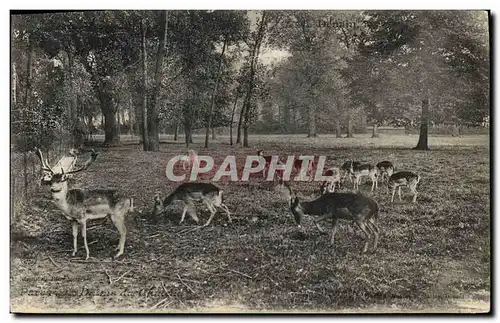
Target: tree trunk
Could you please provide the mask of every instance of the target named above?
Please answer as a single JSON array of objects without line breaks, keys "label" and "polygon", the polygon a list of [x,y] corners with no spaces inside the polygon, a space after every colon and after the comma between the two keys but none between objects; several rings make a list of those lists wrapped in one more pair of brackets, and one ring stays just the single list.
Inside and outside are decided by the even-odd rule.
[{"label": "tree trunk", "polygon": [[142,39],[141,43],[142,55],[142,100],[142,128],[143,150],[148,152],[149,148],[148,123],[147,94],[148,90],[147,85],[147,63],[146,40],[146,28],[144,18],[141,22],[141,29]]},{"label": "tree trunk", "polygon": [[244,135],[243,143],[243,147],[249,147],[248,136],[248,129],[250,125],[250,113],[252,98],[252,94],[254,86],[255,78],[255,66],[258,60],[260,48],[264,34],[264,31],[266,23],[266,11],[263,11],[255,41],[250,57],[250,74],[247,95],[244,102],[243,108],[245,113],[244,114],[243,126],[244,130],[243,137]]},{"label": "tree trunk", "polygon": [[214,131],[212,127],[213,112],[217,93],[219,81],[220,79],[220,72],[222,65],[223,58],[225,53],[227,42],[227,36],[224,37],[224,38],[222,51],[219,60],[217,70],[216,78],[214,88],[212,94],[210,106],[209,111],[209,117],[208,122],[206,127],[205,142],[204,147],[208,149],[209,139],[209,131],[211,127],[212,129],[212,139],[215,139],[215,135]]},{"label": "tree trunk", "polygon": [[352,138],[354,137],[353,135],[352,122],[352,118],[350,112],[348,118],[347,136],[348,138]]},{"label": "tree trunk", "polygon": [[315,110],[316,110],[314,105],[309,105],[309,109],[308,110],[309,114],[308,119],[308,133],[307,137],[317,137],[316,122],[316,115]]},{"label": "tree trunk", "polygon": [[240,111],[238,123],[237,130],[237,135],[236,144],[241,144],[241,133],[242,123],[245,107],[245,105],[243,104]]},{"label": "tree trunk", "polygon": [[215,140],[216,139],[216,135],[215,128],[213,127],[211,128],[212,136],[212,140]]},{"label": "tree trunk", "polygon": [[429,150],[428,143],[428,132],[429,112],[430,98],[429,96],[423,100],[422,101],[422,110],[419,140],[416,147],[414,147],[414,149],[419,150]]},{"label": "tree trunk", "polygon": [[283,106],[283,123],[282,130],[283,128],[283,133],[288,133],[289,130],[289,126],[291,117],[290,108],[288,104],[285,104],[284,108]]},{"label": "tree trunk", "polygon": [[341,138],[341,124],[339,119],[337,118],[335,121],[335,126],[336,138]]},{"label": "tree trunk", "polygon": [[158,47],[157,57],[155,69],[155,82],[151,97],[150,103],[148,106],[148,134],[149,140],[147,150],[152,151],[159,151],[158,115],[159,95],[161,88],[161,82],[163,75],[163,64],[166,51],[166,43],[168,27],[168,11],[164,11],[164,27],[161,35],[160,36],[160,41]]},{"label": "tree trunk", "polygon": [[178,139],[179,124],[177,122],[174,129],[174,141],[177,141]]},{"label": "tree trunk", "polygon": [[372,127],[372,134],[371,138],[378,138],[379,136],[377,132],[377,124],[374,123]]},{"label": "tree trunk", "polygon": [[184,126],[185,138],[186,147],[189,147],[189,145],[191,142],[191,130],[189,125],[185,124]]},{"label": "tree trunk", "polygon": [[455,137],[459,137],[460,135],[460,126],[456,124],[454,124],[453,127],[453,131],[452,136]]},{"label": "tree trunk", "polygon": [[230,132],[230,144],[232,147],[233,143],[233,124],[235,112],[237,104],[238,99],[239,99],[237,95],[232,109],[231,115]]},{"label": "tree trunk", "polygon": [[116,113],[113,108],[108,106],[104,107],[101,101],[101,109],[104,109],[103,113],[104,117],[104,125],[105,139],[103,145],[109,147],[116,146],[120,145],[120,140],[118,135],[117,126],[117,122]]}]

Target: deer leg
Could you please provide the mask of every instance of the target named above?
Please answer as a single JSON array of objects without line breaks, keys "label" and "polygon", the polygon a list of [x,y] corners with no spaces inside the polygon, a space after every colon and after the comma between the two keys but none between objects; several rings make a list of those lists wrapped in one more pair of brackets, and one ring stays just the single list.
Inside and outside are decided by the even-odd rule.
[{"label": "deer leg", "polygon": [[365,236],[366,241],[365,242],[364,249],[363,247],[362,253],[366,253],[368,249],[369,244],[370,232],[368,228],[367,230],[367,226],[364,222],[360,221],[356,221],[356,222],[358,226],[363,232]]},{"label": "deer leg", "polygon": [[412,202],[415,203],[417,198],[418,192],[416,190],[416,184],[413,185],[412,186],[411,184],[410,189],[414,196],[413,195],[413,199]]},{"label": "deer leg", "polygon": [[374,242],[372,252],[373,252],[377,249],[379,237],[379,229],[376,224],[375,221],[376,220],[372,217],[367,223],[368,227],[369,225],[374,236]]},{"label": "deer leg", "polygon": [[219,207],[223,209],[226,213],[228,218],[228,222],[231,223],[232,223],[232,218],[231,220],[230,212],[228,208],[224,203],[220,203],[220,206]]},{"label": "deer leg", "polygon": [[122,255],[124,251],[124,247],[126,239],[126,234],[127,232],[126,227],[124,223],[124,214],[112,214],[111,217],[113,223],[119,232],[120,236],[119,243],[117,247],[118,251],[116,255],[114,257],[115,259]]},{"label": "deer leg", "polygon": [[78,228],[78,222],[74,221],[72,223],[73,244],[73,251],[72,255],[73,257],[76,255],[77,251],[77,246]]},{"label": "deer leg", "polygon": [[372,184],[371,191],[373,192],[374,189],[376,184],[376,178],[374,177],[370,178],[372,179]]},{"label": "deer leg", "polygon": [[183,211],[180,222],[179,221],[179,225],[183,222],[185,218],[185,214],[186,214],[189,207],[189,205],[185,205]]},{"label": "deer leg", "polygon": [[89,259],[89,250],[87,242],[86,229],[86,220],[84,220],[80,223],[81,225],[81,233],[83,238],[85,250],[86,252],[86,256],[85,260]]},{"label": "deer leg", "polygon": [[333,218],[332,221],[332,229],[331,233],[330,244],[333,245],[334,243],[335,234],[336,234],[338,227],[338,222],[336,218]]},{"label": "deer leg", "polygon": [[318,219],[314,221],[314,223],[316,227],[320,233],[325,233],[325,231],[319,224],[319,222],[323,221],[327,219],[331,218],[331,214],[327,214],[325,215],[324,215]]},{"label": "deer leg", "polygon": [[204,227],[208,226],[212,220],[216,213],[216,209],[215,208],[210,202],[206,201],[205,202],[205,203],[209,209],[211,213],[211,215],[208,220],[204,225]]},{"label": "deer leg", "polygon": [[402,201],[401,194],[401,186],[399,186],[398,189],[399,200]]},{"label": "deer leg", "polygon": [[394,198],[396,190],[396,188],[394,185],[392,193],[391,202],[392,204],[394,202]]}]

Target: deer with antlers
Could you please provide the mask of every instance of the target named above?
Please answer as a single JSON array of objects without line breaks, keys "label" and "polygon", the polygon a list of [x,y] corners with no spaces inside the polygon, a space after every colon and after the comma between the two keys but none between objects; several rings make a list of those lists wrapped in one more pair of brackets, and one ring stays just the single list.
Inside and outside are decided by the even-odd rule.
[{"label": "deer with antlers", "polygon": [[89,259],[89,251],[86,233],[87,221],[95,219],[104,218],[110,216],[112,221],[119,232],[120,238],[117,248],[118,252],[114,258],[116,258],[123,254],[127,230],[124,222],[126,214],[130,211],[133,211],[133,199],[121,197],[117,194],[116,190],[110,189],[97,189],[93,190],[71,189],[68,186],[68,176],[85,170],[97,159],[97,154],[93,149],[91,155],[82,167],[66,172],[61,167],[61,173],[56,173],[48,164],[43,158],[41,151],[38,151],[38,155],[42,164],[42,170],[51,175],[49,183],[53,202],[63,212],[65,217],[71,221],[73,237],[73,251],[72,256],[76,256],[77,248],[78,229],[81,228],[81,234],[83,238],[86,255],[85,259]]},{"label": "deer with antlers", "polygon": [[[49,169],[58,171],[62,169],[67,173],[73,170],[77,160],[78,155],[78,151],[72,147],[69,152],[69,156],[63,156],[57,163],[54,167],[50,167],[47,157],[45,160],[42,158],[42,154],[40,149],[36,149],[35,153],[42,163],[42,170],[43,174],[42,178],[40,182],[42,184],[50,184],[51,179],[54,171],[44,171],[44,169]],[[67,175],[70,176],[72,175]]]},{"label": "deer with antlers", "polygon": [[371,198],[358,193],[331,193],[325,194],[313,201],[300,201],[298,197],[294,194],[288,183],[284,182],[280,182],[278,189],[284,197],[288,200],[290,208],[296,223],[299,227],[305,214],[316,216],[317,218],[314,222],[318,230],[322,233],[325,231],[320,227],[319,222],[327,220],[332,220],[332,227],[330,243],[334,245],[334,239],[338,226],[338,220],[342,219],[355,222],[365,236],[366,240],[362,253],[367,253],[369,245],[369,240],[373,235],[373,246],[371,250],[373,253],[377,248],[379,237],[379,229],[376,222],[378,216],[379,208],[377,202]]}]

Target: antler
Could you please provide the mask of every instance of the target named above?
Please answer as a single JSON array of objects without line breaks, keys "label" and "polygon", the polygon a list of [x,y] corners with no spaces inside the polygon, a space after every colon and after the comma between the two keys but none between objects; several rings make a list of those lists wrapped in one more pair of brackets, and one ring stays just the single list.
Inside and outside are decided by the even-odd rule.
[{"label": "antler", "polygon": [[89,159],[87,160],[83,166],[78,169],[66,172],[65,174],[71,174],[79,172],[85,170],[96,160],[98,153],[97,154],[93,148]]},{"label": "antler", "polygon": [[54,172],[51,168],[46,158],[45,161],[44,161],[42,153],[40,149],[37,149],[35,153],[37,153],[36,154],[40,160],[42,165],[42,170],[49,172],[52,174],[54,174]]}]

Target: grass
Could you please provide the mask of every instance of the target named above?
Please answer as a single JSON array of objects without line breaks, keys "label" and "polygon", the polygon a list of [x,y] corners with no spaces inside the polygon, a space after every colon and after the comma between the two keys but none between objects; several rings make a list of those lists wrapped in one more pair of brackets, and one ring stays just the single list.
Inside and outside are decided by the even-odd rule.
[{"label": "grass", "polygon": [[[49,192],[41,187],[34,196],[32,206],[16,216],[30,225],[28,230],[13,230],[11,242],[11,310],[37,312],[123,312],[174,311],[191,312],[323,311],[330,312],[435,312],[488,311],[490,290],[490,169],[488,136],[430,137],[431,151],[413,151],[417,136],[384,136],[376,140],[365,136],[340,140],[327,135],[313,139],[296,136],[251,136],[251,143],[271,154],[304,154],[327,155],[330,165],[338,165],[349,158],[375,163],[382,160],[393,160],[397,170],[412,170],[423,176],[417,203],[412,205],[410,196],[403,190],[404,201],[391,204],[385,186],[370,194],[370,183],[363,184],[360,191],[371,196],[380,204],[379,226],[382,231],[379,250],[374,254],[360,255],[363,239],[360,231],[348,222],[341,222],[334,246],[330,246],[328,237],[318,233],[310,220],[305,221],[305,239],[299,239],[285,202],[279,199],[270,183],[255,180],[245,183],[222,182],[226,203],[233,214],[233,224],[229,225],[223,213],[218,214],[207,228],[191,231],[195,224],[189,220],[179,227],[180,207],[173,208],[168,217],[153,220],[148,216],[156,190],[168,195],[176,185],[168,182],[164,175],[164,168],[169,158],[187,150],[182,144],[163,139],[160,152],[142,152],[140,146],[129,140],[120,148],[104,149],[98,159],[77,181],[81,187],[114,187],[133,197],[139,212],[128,222],[129,232],[124,257],[115,261],[110,260],[119,236],[110,221],[96,221],[88,232],[91,259],[85,262],[82,248],[75,258],[71,257],[72,240],[70,225],[49,201]],[[236,154],[239,161],[256,150],[239,148],[215,142],[209,150],[198,144],[193,145],[199,153],[215,155],[218,163],[228,154]],[[318,183],[294,183],[295,188],[304,199],[315,198]],[[198,214],[202,222],[208,219],[207,211],[199,206]],[[220,142],[227,142],[227,137],[219,137]]]}]

